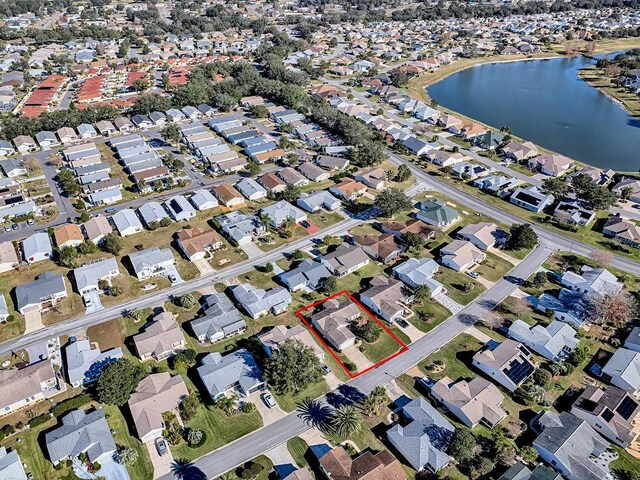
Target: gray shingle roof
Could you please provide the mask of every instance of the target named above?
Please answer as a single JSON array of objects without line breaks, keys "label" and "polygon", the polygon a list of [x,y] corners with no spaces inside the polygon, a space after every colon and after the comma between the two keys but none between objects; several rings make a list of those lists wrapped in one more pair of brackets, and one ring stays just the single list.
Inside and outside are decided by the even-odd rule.
[{"label": "gray shingle roof", "polygon": [[62,418],[63,425],[45,434],[45,441],[50,459],[54,462],[70,457],[75,457],[85,451],[90,461],[97,460],[102,454],[116,451],[116,445],[102,410],[96,410],[88,414],[81,410],[74,410]]},{"label": "gray shingle roof", "polygon": [[46,298],[62,292],[66,292],[66,288],[63,275],[50,272],[44,272],[33,281],[26,284],[20,285],[15,288],[15,292],[17,303],[17,309],[20,310],[30,305],[40,304],[42,298]]},{"label": "gray shingle roof", "polygon": [[238,384],[243,391],[246,392],[264,383],[262,374],[251,354],[245,349],[240,349],[236,351],[226,355],[224,357],[217,352],[210,353],[202,359],[202,364],[198,369],[198,373],[205,387],[213,400],[222,393],[226,392],[231,385]]},{"label": "gray shingle roof", "polygon": [[214,338],[216,334],[236,331],[241,328],[246,328],[246,324],[239,311],[225,294],[221,293],[216,293],[206,296],[206,302],[208,306],[205,312],[205,316],[195,319],[190,322],[191,327],[198,338],[204,336],[208,339]]}]

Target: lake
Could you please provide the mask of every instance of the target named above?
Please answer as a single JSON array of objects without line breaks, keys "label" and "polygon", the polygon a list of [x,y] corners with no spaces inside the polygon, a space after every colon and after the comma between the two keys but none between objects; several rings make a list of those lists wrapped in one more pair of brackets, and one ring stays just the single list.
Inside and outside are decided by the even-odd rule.
[{"label": "lake", "polygon": [[508,126],[515,135],[589,165],[621,171],[638,171],[640,167],[640,119],[636,119],[609,98],[576,76],[579,69],[594,62],[583,57],[574,57],[489,64],[482,65],[459,72],[429,87],[428,94],[444,107],[497,128]]}]

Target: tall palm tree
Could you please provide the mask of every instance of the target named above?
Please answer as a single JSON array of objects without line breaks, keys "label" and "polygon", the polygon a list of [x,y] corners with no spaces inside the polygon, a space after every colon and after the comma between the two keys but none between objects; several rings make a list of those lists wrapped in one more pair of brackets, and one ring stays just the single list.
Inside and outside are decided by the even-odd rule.
[{"label": "tall palm tree", "polygon": [[181,480],[207,480],[207,475],[195,465],[187,460],[183,459],[178,459],[173,463],[171,465],[171,471],[176,479]]},{"label": "tall palm tree", "polygon": [[360,414],[354,405],[341,405],[335,409],[329,421],[329,424],[335,434],[343,438],[347,438],[356,433],[360,430],[362,424]]},{"label": "tall palm tree", "polygon": [[414,294],[414,298],[419,301],[423,302],[427,300],[431,297],[431,292],[428,286],[424,285],[420,285],[415,289]]}]

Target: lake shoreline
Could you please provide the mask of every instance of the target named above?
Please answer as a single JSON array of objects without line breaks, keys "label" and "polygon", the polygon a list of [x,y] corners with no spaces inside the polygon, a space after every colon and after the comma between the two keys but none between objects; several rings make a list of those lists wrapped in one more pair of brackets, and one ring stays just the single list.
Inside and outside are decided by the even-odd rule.
[{"label": "lake shoreline", "polygon": [[[605,77],[601,78],[598,74],[598,70],[589,66],[585,66],[578,71],[578,77],[607,97],[613,102],[615,103],[632,117],[640,119],[640,105],[637,110],[637,111],[628,105],[622,100],[610,92],[606,90],[607,87],[598,85],[591,79],[587,76],[590,74],[596,75],[598,80],[604,81],[609,80]],[[640,97],[638,101],[640,102]]]}]

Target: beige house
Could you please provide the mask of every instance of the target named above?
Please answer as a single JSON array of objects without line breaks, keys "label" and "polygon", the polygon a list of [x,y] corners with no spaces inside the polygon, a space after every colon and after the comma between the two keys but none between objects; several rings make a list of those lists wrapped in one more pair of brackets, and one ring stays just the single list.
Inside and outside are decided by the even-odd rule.
[{"label": "beige house", "polygon": [[369,263],[369,257],[361,247],[343,243],[334,250],[326,254],[319,259],[322,264],[326,266],[329,271],[334,275],[341,277],[353,272],[365,266]]},{"label": "beige house", "polygon": [[481,223],[467,225],[457,232],[457,239],[469,242],[478,248],[485,251],[494,246],[498,232],[498,228],[496,224],[489,222],[479,222]]},{"label": "beige house", "polygon": [[324,351],[313,338],[311,333],[303,325],[298,325],[289,328],[285,326],[277,325],[267,332],[257,336],[263,344],[263,347],[269,356],[287,341],[301,342],[304,346],[311,348],[321,361],[324,357]]},{"label": "beige house", "polygon": [[133,341],[137,354],[141,360],[147,360],[152,358],[158,361],[165,359],[173,355],[179,350],[185,349],[185,339],[182,331],[180,327],[177,323],[173,314],[169,312],[164,312],[155,316],[152,323],[145,328],[144,332],[138,334],[133,337]]},{"label": "beige house", "polygon": [[63,226],[56,229],[53,234],[56,246],[59,248],[62,248],[68,246],[77,246],[84,242],[84,237],[81,230],[79,225],[75,224],[68,224]]},{"label": "beige house", "polygon": [[497,387],[489,381],[481,377],[476,377],[468,382],[463,379],[454,382],[451,378],[445,376],[433,385],[431,392],[432,397],[442,404],[463,423],[470,428],[482,423],[491,428],[495,426],[509,414],[501,407],[504,397]]},{"label": "beige house", "polygon": [[203,228],[194,228],[190,229],[184,229],[177,233],[178,245],[182,251],[192,262],[198,260],[205,258],[207,252],[219,249],[223,247],[223,242],[218,233],[213,230],[207,230]]},{"label": "beige house", "polygon": [[0,244],[0,273],[6,272],[18,267],[20,262],[15,248],[11,242],[4,242]]},{"label": "beige house", "polygon": [[441,249],[440,254],[440,262],[444,265],[452,269],[457,272],[461,272],[467,270],[480,263],[486,259],[486,254],[480,250],[469,241],[461,240],[455,240],[450,243]]},{"label": "beige house", "polygon": [[361,310],[354,302],[349,299],[340,301],[336,298],[323,302],[320,312],[314,314],[311,318],[311,323],[326,340],[338,351],[342,351],[355,344],[356,337],[349,327],[352,322],[357,320],[362,314]]},{"label": "beige house", "polygon": [[0,417],[4,416],[50,397],[58,393],[56,377],[51,364],[48,360],[31,364],[21,369],[12,368],[0,370]]},{"label": "beige house", "polygon": [[95,216],[83,224],[83,227],[88,240],[96,244],[100,244],[105,236],[113,231],[108,219],[104,216]]},{"label": "beige house", "polygon": [[244,204],[244,197],[233,186],[226,184],[221,184],[213,187],[213,192],[216,197],[221,204],[227,207],[231,208],[240,206]]},{"label": "beige house", "polygon": [[360,294],[360,301],[374,313],[385,320],[390,323],[411,316],[412,312],[408,306],[413,300],[413,296],[408,290],[403,283],[395,279],[380,275],[372,279],[370,283],[370,288]]},{"label": "beige house", "polygon": [[344,178],[341,182],[335,185],[330,188],[330,192],[340,198],[347,200],[356,200],[360,196],[365,194],[367,190],[367,186],[362,183],[348,178]]},{"label": "beige house", "polygon": [[403,247],[396,242],[394,234],[388,233],[380,235],[357,235],[353,237],[353,243],[358,246],[359,246],[371,257],[383,263],[387,263],[391,262],[399,257],[403,251]]},{"label": "beige house", "polygon": [[169,411],[175,413],[179,419],[178,407],[181,402],[189,393],[181,375],[172,376],[168,373],[157,373],[148,376],[141,380],[136,390],[132,395],[128,403],[138,437],[143,443],[154,440],[162,436],[164,425],[162,414]]}]

